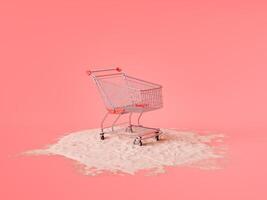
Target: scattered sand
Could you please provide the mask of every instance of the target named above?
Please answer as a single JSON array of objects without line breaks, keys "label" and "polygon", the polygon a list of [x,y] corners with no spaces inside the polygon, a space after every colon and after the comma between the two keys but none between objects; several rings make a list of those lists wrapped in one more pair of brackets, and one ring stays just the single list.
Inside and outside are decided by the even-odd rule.
[{"label": "scattered sand", "polygon": [[69,134],[59,139],[57,143],[50,145],[45,149],[32,150],[25,153],[28,155],[59,155],[76,161],[83,166],[83,172],[87,175],[95,175],[103,172],[135,174],[137,171],[146,170],[155,174],[165,172],[165,167],[172,166],[186,166],[195,167],[203,169],[217,169],[221,167],[219,163],[224,158],[225,150],[223,147],[223,135],[219,134],[200,135],[196,133],[180,131],[169,129],[161,129],[163,133],[160,141],[155,141],[155,139],[148,139],[143,146],[133,145],[133,138],[126,136],[124,129],[120,128],[113,133],[106,135],[106,139],[102,141],[99,137],[99,129],[87,130]]}]

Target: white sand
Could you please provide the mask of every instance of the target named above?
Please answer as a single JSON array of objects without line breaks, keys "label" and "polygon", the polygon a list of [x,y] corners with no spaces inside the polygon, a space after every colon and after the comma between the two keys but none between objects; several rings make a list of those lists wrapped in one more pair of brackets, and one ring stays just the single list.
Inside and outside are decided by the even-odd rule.
[{"label": "white sand", "polygon": [[[220,162],[224,157],[225,151],[222,147],[223,135],[219,134],[200,135],[196,133],[180,131],[168,129],[161,129],[163,133],[160,141],[155,141],[155,139],[150,139],[146,140],[144,146],[133,145],[133,138],[125,136],[124,128],[117,130],[116,133],[105,135],[106,139],[102,141],[99,137],[99,129],[93,129],[69,134],[59,139],[57,143],[50,145],[47,149],[32,150],[25,153],[29,155],[59,155],[76,161],[83,166],[84,173],[88,175],[95,175],[105,171],[115,173],[124,173],[133,174],[141,170],[147,170],[154,173],[160,173],[164,172],[165,167],[172,166],[184,166],[197,167],[203,169],[215,169],[220,168]],[[215,145],[210,144],[214,141],[217,141]]]}]

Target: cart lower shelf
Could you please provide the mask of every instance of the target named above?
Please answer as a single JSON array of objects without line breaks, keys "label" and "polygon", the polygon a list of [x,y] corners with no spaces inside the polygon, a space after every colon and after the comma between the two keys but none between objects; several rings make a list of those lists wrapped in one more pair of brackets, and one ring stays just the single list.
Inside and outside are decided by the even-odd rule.
[{"label": "cart lower shelf", "polygon": [[[160,140],[160,136],[162,133],[163,132],[159,129],[146,127],[139,126],[135,126],[133,125],[129,130],[129,127],[126,128],[126,132],[125,135],[129,137],[133,138],[133,144],[136,145],[142,146],[144,140],[154,138],[156,142]],[[106,133],[102,132],[100,134],[100,139],[103,140],[105,139],[105,134]],[[129,132],[131,133],[126,133]]]}]

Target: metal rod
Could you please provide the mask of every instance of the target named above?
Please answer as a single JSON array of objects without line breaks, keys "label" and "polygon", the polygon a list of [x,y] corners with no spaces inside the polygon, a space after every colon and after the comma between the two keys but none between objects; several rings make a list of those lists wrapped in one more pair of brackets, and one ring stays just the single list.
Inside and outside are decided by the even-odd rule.
[{"label": "metal rod", "polygon": [[118,71],[118,72],[122,71],[121,68],[117,67],[118,68],[113,68],[98,70],[88,70],[87,73],[89,75],[93,75],[93,73],[105,72],[110,71]]},{"label": "metal rod", "polygon": [[[116,125],[123,125],[128,124],[128,120],[127,122],[116,123]],[[105,126],[104,129],[108,128],[112,128],[112,125],[108,126]],[[134,125],[133,124],[133,126],[134,126]]]},{"label": "metal rod", "polygon": [[90,71],[94,73],[96,72],[98,72],[111,71],[116,70],[116,68],[109,68],[109,69],[95,70]]},{"label": "metal rod", "polygon": [[122,114],[121,112],[116,118],[112,124],[112,131],[114,131],[114,126]]},{"label": "metal rod", "polygon": [[133,132],[132,127],[131,119],[132,117],[132,112],[130,112],[129,117],[129,124],[130,132]]},{"label": "metal rod", "polygon": [[125,76],[128,77],[132,79],[144,82],[150,84],[162,87],[161,85],[151,82],[147,81],[137,78],[127,75]]},{"label": "metal rod", "polygon": [[157,128],[143,126],[140,125],[140,127],[147,129],[150,129],[158,131],[161,129]]},{"label": "metal rod", "polygon": [[112,76],[119,75],[123,75],[123,73],[113,73],[111,74],[106,74],[98,75],[94,76],[100,78],[101,77]]},{"label": "metal rod", "polygon": [[130,112],[129,115],[129,125],[133,125],[131,123],[132,112]]},{"label": "metal rod", "polygon": [[107,112],[101,122],[101,132],[105,131],[104,130],[104,126],[103,128],[104,122],[106,119],[109,113],[110,112]]},{"label": "metal rod", "polygon": [[143,114],[143,112],[141,112],[138,117],[138,124],[140,127],[140,120]]}]

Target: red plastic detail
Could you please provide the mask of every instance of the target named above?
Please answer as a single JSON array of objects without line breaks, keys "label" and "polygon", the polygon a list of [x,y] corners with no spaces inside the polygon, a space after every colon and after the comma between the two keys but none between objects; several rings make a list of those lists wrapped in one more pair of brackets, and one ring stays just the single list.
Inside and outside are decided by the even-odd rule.
[{"label": "red plastic detail", "polygon": [[110,114],[120,114],[124,112],[126,110],[123,108],[116,108],[114,109],[107,109]]},{"label": "red plastic detail", "polygon": [[92,73],[89,69],[88,71],[85,72],[90,76]]},{"label": "red plastic detail", "polygon": [[139,107],[144,108],[148,106],[148,104],[147,104],[138,103],[134,105],[137,107]]},{"label": "red plastic detail", "polygon": [[123,71],[122,70],[122,69],[118,67],[115,69],[119,72]]}]

